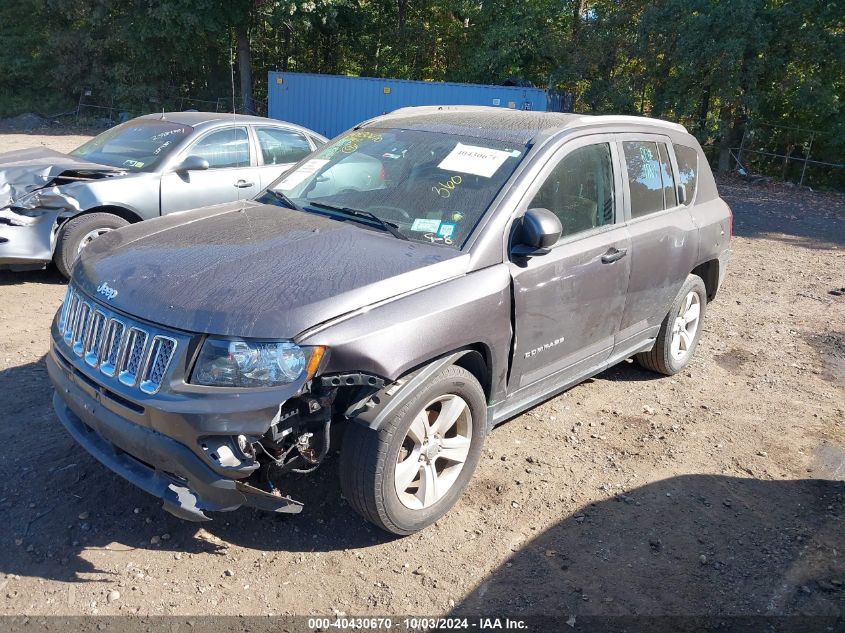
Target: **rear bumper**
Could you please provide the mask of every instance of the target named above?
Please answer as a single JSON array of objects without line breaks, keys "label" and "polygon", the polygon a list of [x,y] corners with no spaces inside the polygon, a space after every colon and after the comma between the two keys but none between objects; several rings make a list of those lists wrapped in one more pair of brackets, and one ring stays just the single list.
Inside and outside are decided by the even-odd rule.
[{"label": "rear bumper", "polygon": [[303,504],[285,497],[279,497],[263,491],[241,480],[224,477],[210,468],[187,446],[163,434],[130,421],[103,406],[97,398],[79,386],[73,374],[58,365],[52,351],[47,357],[48,372],[56,390],[53,401],[57,417],[77,442],[99,461],[119,475],[148,493],[161,499],[166,510],[178,517],[194,521],[210,520],[205,511],[229,511],[245,505],[272,512],[298,513]]}]

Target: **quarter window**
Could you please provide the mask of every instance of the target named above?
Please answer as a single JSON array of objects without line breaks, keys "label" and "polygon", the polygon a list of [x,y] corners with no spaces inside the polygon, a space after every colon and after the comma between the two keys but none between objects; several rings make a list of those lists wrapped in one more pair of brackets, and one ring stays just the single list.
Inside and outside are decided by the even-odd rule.
[{"label": "quarter window", "polygon": [[685,205],[691,205],[696,191],[697,182],[698,160],[698,153],[695,149],[681,145],[674,146],[677,161],[680,184],[684,187],[685,193]]},{"label": "quarter window", "polygon": [[605,143],[587,146],[575,150],[561,159],[535,196],[528,208],[547,208],[559,217],[563,228],[562,237],[568,236],[615,222],[615,211],[612,160],[609,145]]},{"label": "quarter window", "polygon": [[294,131],[278,128],[257,128],[256,133],[261,150],[264,165],[272,165],[296,163],[311,152],[311,147],[306,137]]},{"label": "quarter window", "polygon": [[209,162],[210,168],[220,168],[243,167],[250,165],[250,159],[248,135],[245,128],[230,128],[214,132],[201,139],[189,153],[205,159]]}]

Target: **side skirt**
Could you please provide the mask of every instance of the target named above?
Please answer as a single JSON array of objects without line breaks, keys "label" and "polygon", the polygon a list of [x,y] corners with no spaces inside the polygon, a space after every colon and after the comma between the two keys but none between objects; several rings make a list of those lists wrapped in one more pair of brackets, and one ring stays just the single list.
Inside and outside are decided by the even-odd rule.
[{"label": "side skirt", "polygon": [[526,398],[512,401],[508,399],[493,404],[488,407],[488,421],[491,428],[515,417],[529,409],[556,396],[574,386],[596,375],[638,353],[652,349],[656,339],[650,338],[640,341],[612,356],[606,361],[587,370],[580,377],[561,380],[559,376],[551,376],[541,381],[532,389],[533,393]]}]

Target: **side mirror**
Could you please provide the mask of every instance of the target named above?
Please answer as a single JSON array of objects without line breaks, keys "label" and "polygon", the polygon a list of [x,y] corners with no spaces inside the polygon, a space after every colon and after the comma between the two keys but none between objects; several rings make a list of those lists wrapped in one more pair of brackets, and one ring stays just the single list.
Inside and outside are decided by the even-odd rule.
[{"label": "side mirror", "polygon": [[560,238],[563,228],[559,218],[553,213],[547,209],[541,208],[534,208],[528,210],[520,220],[520,224],[514,236],[514,243],[511,249],[511,254],[524,257],[549,254],[551,248]]},{"label": "side mirror", "polygon": [[210,166],[208,160],[195,155],[189,155],[180,163],[176,167],[174,171],[178,173],[193,171],[197,171],[208,170]]},{"label": "side mirror", "polygon": [[677,185],[677,193],[678,201],[680,205],[684,205],[687,203],[686,196],[686,188],[682,185]]}]

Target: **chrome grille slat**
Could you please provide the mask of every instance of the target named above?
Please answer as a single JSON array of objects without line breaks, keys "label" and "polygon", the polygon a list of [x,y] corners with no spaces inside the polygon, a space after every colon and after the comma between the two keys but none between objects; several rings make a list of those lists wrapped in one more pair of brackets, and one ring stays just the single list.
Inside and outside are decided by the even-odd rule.
[{"label": "chrome grille slat", "polygon": [[98,367],[100,360],[100,354],[104,328],[106,321],[106,316],[101,310],[95,310],[90,319],[90,325],[84,344],[85,353],[84,357],[86,362],[93,367]]},{"label": "chrome grille slat", "polygon": [[72,287],[68,286],[61,308],[59,316],[58,325],[59,331],[64,335],[68,314],[70,307],[70,299],[73,294]]},{"label": "chrome grille slat", "polygon": [[151,394],[157,392],[161,385],[167,368],[174,354],[177,343],[174,339],[167,337],[159,336],[155,336],[146,360],[141,382],[140,383],[140,389],[146,393]]},{"label": "chrome grille slat", "polygon": [[176,338],[164,335],[139,323],[112,313],[108,308],[89,300],[70,285],[59,313],[57,324],[58,332],[76,356],[81,357],[88,366],[96,369],[107,378],[116,379],[123,385],[136,388],[146,394],[153,394],[159,391],[164,381],[178,345]]},{"label": "chrome grille slat", "polygon": [[82,356],[84,351],[84,344],[86,336],[86,331],[90,324],[91,305],[82,301],[78,309],[72,339],[72,349],[77,356]]},{"label": "chrome grille slat", "polygon": [[65,341],[70,343],[72,339],[72,335],[79,305],[80,302],[78,294],[74,292],[70,297],[70,304],[63,334]]},{"label": "chrome grille slat", "polygon": [[103,360],[100,368],[102,373],[110,377],[115,376],[117,369],[117,363],[119,359],[124,341],[126,331],[126,327],[122,321],[112,318],[109,322],[106,334]]},{"label": "chrome grille slat", "polygon": [[136,382],[140,371],[146,345],[149,337],[146,331],[136,327],[131,327],[128,332],[126,345],[118,373],[118,378],[120,382],[128,386],[133,386]]}]

